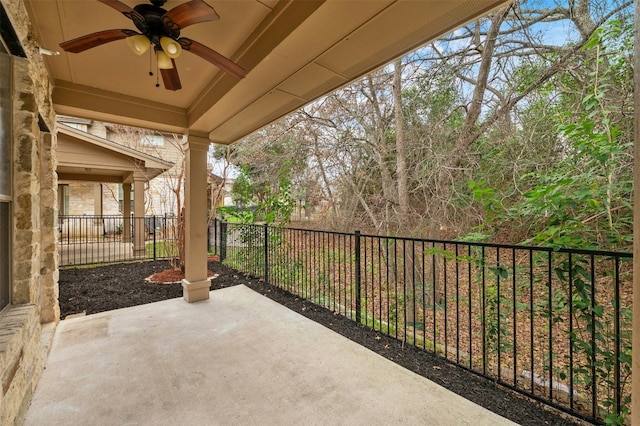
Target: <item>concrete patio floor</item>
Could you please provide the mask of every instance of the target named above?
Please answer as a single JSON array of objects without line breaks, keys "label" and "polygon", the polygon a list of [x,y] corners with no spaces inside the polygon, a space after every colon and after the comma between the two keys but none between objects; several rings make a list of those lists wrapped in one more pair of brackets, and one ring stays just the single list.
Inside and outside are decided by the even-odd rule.
[{"label": "concrete patio floor", "polygon": [[383,425],[399,424],[434,425],[507,425],[513,423],[457,395],[243,286],[236,286],[212,292],[210,300],[193,304],[177,299],[65,320],[58,327],[46,366],[25,419],[25,425],[320,425]]}]

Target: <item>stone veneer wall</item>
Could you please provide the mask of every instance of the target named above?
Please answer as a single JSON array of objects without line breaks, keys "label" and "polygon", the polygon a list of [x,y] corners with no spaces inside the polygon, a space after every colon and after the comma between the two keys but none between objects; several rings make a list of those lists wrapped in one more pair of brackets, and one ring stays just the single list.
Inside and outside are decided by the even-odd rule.
[{"label": "stone veneer wall", "polygon": [[118,184],[111,183],[107,183],[102,185],[102,192],[103,214],[106,215],[121,215],[119,199],[119,191]]},{"label": "stone veneer wall", "polygon": [[69,182],[69,215],[95,215],[100,213],[95,211],[96,196],[95,187],[96,184],[92,182],[77,182]]},{"label": "stone veneer wall", "polygon": [[0,313],[0,425],[20,424],[27,409],[45,363],[49,345],[59,317],[57,294],[56,202],[57,182],[55,171],[55,135],[40,131],[44,126],[55,132],[55,118],[51,100],[51,89],[47,73],[33,37],[23,0],[0,0],[3,7],[26,54],[26,58],[13,57],[13,133],[12,137],[14,164],[13,177],[13,203],[11,305]]}]

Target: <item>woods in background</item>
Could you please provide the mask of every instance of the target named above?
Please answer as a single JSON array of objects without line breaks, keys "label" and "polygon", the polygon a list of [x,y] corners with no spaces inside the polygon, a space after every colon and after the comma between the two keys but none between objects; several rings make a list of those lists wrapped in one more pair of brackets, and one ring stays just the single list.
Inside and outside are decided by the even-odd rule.
[{"label": "woods in background", "polygon": [[241,171],[234,187],[234,197],[244,205],[261,206],[271,222],[287,222],[297,201],[309,206],[327,204],[322,226],[338,230],[362,229],[385,235],[417,236],[438,239],[464,238],[501,242],[630,250],[632,235],[631,182],[632,178],[633,80],[633,2],[620,0],[521,0],[442,38],[308,106],[232,146],[231,162]]}]

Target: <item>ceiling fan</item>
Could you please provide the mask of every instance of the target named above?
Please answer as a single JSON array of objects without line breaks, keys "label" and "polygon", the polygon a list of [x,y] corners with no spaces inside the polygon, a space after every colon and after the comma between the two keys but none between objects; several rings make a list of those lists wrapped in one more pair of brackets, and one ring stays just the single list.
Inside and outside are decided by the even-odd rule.
[{"label": "ceiling fan", "polygon": [[[224,71],[239,79],[245,77],[246,71],[237,64],[214,50],[194,40],[184,37],[180,37],[180,31],[190,25],[203,22],[218,20],[218,16],[214,9],[202,0],[191,0],[175,7],[168,11],[162,8],[167,0],[149,0],[151,4],[138,4],[132,8],[118,0],[98,0],[122,13],[126,17],[132,20],[139,32],[128,29],[117,29],[105,30],[83,36],[60,43],[60,47],[67,52],[78,53],[116,40],[125,39],[130,49],[139,56],[151,49],[155,52],[157,67],[160,71],[165,88],[169,90],[178,90],[182,87],[174,60],[185,50],[198,56],[217,66]],[[158,88],[160,83],[155,83]]]}]

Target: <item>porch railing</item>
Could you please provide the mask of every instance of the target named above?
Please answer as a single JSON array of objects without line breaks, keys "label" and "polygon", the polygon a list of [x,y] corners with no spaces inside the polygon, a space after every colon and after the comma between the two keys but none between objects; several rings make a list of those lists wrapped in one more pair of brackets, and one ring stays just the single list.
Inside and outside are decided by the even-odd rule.
[{"label": "porch railing", "polygon": [[[117,215],[107,216],[92,216],[88,215],[76,216],[61,215],[58,219],[58,226],[59,236],[58,241],[59,265],[64,266],[106,263],[150,259],[163,259],[177,256],[177,231],[178,221],[176,217],[164,216],[126,217]],[[142,236],[136,240],[136,232],[140,232]]]},{"label": "porch railing", "polygon": [[625,253],[463,242],[426,240],[298,229],[216,222],[212,232],[217,251],[227,265],[254,276],[406,343],[440,355],[458,366],[483,376],[534,399],[594,423],[630,418],[631,366],[631,322],[632,254]]}]

